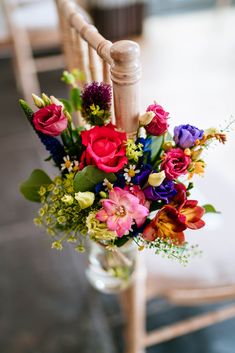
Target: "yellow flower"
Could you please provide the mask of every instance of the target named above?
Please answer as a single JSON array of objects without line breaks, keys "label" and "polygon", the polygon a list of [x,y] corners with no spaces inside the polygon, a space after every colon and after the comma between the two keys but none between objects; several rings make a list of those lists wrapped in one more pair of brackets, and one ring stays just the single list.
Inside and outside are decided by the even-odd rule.
[{"label": "yellow flower", "polygon": [[78,202],[81,209],[84,209],[89,207],[94,203],[95,197],[94,193],[92,192],[86,191],[88,192],[81,192],[75,193],[75,198]]},{"label": "yellow flower", "polygon": [[162,184],[162,183],[165,178],[165,173],[166,172],[162,171],[158,173],[153,173],[149,175],[148,182],[151,186],[156,187]]},{"label": "yellow flower", "polygon": [[202,176],[204,173],[205,165],[206,165],[204,161],[195,161],[197,162],[192,162],[189,166],[188,180],[192,178],[194,174],[197,174]]},{"label": "yellow flower", "polygon": [[65,204],[72,205],[72,204],[74,200],[72,196],[70,195],[64,195],[61,199],[61,201],[65,203]]},{"label": "yellow flower", "polygon": [[86,224],[88,229],[88,233],[92,239],[99,241],[100,240],[105,240],[107,241],[114,240],[117,236],[115,232],[108,229],[106,223],[104,222],[100,222],[96,217],[96,212],[91,212],[87,218],[86,220]]}]

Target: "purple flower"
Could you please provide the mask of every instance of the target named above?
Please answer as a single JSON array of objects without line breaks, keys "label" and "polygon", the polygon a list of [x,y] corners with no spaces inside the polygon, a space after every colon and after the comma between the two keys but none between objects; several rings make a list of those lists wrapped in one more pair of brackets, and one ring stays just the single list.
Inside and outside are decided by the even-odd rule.
[{"label": "purple flower", "polygon": [[198,128],[193,126],[189,124],[185,124],[187,125],[180,125],[175,127],[174,130],[174,140],[177,146],[178,146],[184,149],[187,148],[194,146],[196,140],[198,140],[202,139],[204,131],[203,130],[199,130]]},{"label": "purple flower", "polygon": [[175,189],[175,185],[172,180],[165,179],[161,185],[157,187],[147,186],[143,191],[145,195],[146,199],[153,201],[161,200],[167,202],[165,203],[169,203],[171,199],[175,196],[177,192]]},{"label": "purple flower", "polygon": [[110,118],[111,102],[112,97],[111,88],[109,84],[94,82],[90,83],[92,84],[87,84],[84,88],[81,94],[82,100],[82,114],[88,123],[90,123],[93,125],[102,125],[107,122],[108,118]]},{"label": "purple flower", "polygon": [[132,179],[133,183],[139,185],[141,187],[143,187],[148,180],[148,178],[152,170],[151,166],[147,164],[146,164],[142,166],[139,173]]}]

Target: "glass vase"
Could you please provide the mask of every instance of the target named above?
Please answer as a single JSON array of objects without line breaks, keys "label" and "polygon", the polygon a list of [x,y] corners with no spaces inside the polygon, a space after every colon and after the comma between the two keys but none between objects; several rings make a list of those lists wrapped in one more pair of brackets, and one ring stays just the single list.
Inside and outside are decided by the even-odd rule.
[{"label": "glass vase", "polygon": [[86,275],[91,285],[96,289],[102,292],[107,293],[117,293],[127,288],[131,282],[134,274],[136,263],[137,248],[136,244],[132,241],[127,242],[126,244],[120,247],[110,248],[94,241],[89,241],[88,260],[88,267],[87,265]]}]

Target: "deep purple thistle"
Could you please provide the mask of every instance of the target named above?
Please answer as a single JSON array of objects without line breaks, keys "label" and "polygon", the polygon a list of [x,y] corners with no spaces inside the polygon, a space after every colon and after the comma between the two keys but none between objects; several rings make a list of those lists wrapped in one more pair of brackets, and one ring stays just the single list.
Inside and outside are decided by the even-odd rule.
[{"label": "deep purple thistle", "polygon": [[98,115],[98,116],[101,120],[104,120],[111,115],[110,114],[112,95],[111,86],[108,84],[104,83],[92,82],[91,84],[87,84],[81,94],[82,100],[82,113],[84,118],[90,122],[89,120],[93,118],[94,120],[97,115],[92,114],[91,106],[94,104],[95,107],[99,106],[99,109],[104,111],[104,115],[103,117]]}]

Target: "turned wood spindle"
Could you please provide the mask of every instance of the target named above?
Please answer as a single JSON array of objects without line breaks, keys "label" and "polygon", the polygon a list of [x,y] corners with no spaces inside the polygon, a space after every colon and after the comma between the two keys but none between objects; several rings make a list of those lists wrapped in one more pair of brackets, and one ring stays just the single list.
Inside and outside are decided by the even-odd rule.
[{"label": "turned wood spindle", "polygon": [[133,41],[124,40],[116,42],[112,45],[110,54],[113,61],[111,65],[111,78],[113,83],[114,105],[116,123],[117,127],[124,130],[128,133],[135,133],[138,127],[138,120],[140,112],[140,89],[141,67],[139,58],[140,54],[139,45]]}]

